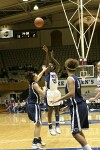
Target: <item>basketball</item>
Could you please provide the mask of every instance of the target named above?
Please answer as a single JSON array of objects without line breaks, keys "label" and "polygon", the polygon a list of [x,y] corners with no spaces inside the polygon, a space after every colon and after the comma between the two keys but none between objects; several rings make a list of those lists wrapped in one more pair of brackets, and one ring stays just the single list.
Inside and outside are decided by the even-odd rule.
[{"label": "basketball", "polygon": [[37,17],[34,21],[34,25],[38,28],[42,28],[44,24],[44,20],[40,17]]}]

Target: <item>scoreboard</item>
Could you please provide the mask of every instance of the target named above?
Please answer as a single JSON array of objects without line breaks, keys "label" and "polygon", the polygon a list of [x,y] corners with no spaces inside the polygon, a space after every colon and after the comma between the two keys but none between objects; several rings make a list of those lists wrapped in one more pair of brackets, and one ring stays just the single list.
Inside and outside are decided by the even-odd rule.
[{"label": "scoreboard", "polygon": [[25,38],[36,38],[37,36],[37,30],[36,29],[33,29],[29,30],[1,30],[0,33],[0,38],[3,39],[12,38],[16,39]]},{"label": "scoreboard", "polygon": [[17,39],[24,38],[36,38],[37,34],[37,31],[35,30],[15,30],[13,36],[15,38],[19,38]]}]

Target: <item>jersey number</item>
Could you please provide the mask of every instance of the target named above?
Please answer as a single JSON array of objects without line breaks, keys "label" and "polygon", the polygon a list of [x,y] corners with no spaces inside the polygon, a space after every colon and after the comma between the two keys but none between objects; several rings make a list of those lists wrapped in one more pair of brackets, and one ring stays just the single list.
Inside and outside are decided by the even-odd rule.
[{"label": "jersey number", "polygon": [[57,80],[56,79],[52,79],[53,83],[57,83]]}]

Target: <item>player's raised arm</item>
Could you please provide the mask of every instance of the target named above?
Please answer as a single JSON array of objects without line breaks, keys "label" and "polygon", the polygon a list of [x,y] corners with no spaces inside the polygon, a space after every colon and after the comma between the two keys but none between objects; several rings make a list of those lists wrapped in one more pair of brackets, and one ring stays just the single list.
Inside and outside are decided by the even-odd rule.
[{"label": "player's raised arm", "polygon": [[60,65],[56,59],[54,57],[54,51],[52,50],[51,54],[51,58],[54,63],[56,66],[56,72],[57,74],[60,70]]},{"label": "player's raised arm", "polygon": [[50,65],[49,64],[49,60],[50,62],[49,57],[49,51],[47,46],[45,44],[42,49],[45,51],[46,55],[46,66]]},{"label": "player's raised arm", "polygon": [[45,71],[46,73],[46,71],[48,68],[44,65],[42,66],[42,70],[37,76],[37,83],[39,81],[42,76]]}]

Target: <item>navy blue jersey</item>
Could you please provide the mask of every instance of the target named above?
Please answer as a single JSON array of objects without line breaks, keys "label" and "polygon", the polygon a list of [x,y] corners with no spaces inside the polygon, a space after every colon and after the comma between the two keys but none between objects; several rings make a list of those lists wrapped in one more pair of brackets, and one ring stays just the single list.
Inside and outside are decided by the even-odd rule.
[{"label": "navy blue jersey", "polygon": [[40,102],[40,97],[38,93],[33,87],[32,85],[36,83],[37,82],[33,82],[33,83],[29,85],[29,91],[28,104],[39,104]]},{"label": "navy blue jersey", "polygon": [[[75,96],[67,100],[67,105],[70,106],[74,105],[75,103],[79,103],[83,101],[83,97],[81,95],[81,85],[79,80],[78,77],[77,77],[74,75],[69,77],[72,78],[74,80],[75,84]],[[65,91],[66,95],[68,92],[68,86],[66,83]]]},{"label": "navy blue jersey", "polygon": [[45,75],[46,86],[49,90],[50,88],[49,84],[50,80],[50,73],[49,73]]},{"label": "navy blue jersey", "polygon": [[[71,122],[71,126],[72,134],[76,134],[80,132],[82,129],[89,128],[88,115],[88,111],[86,102],[84,101],[82,96],[81,95],[81,85],[79,80],[78,77],[77,77],[74,75],[67,78],[69,78],[73,79],[73,80],[75,83],[75,96],[67,100],[67,104],[70,108]],[[66,83],[66,86],[65,91],[67,95],[68,92],[68,86]]]}]

